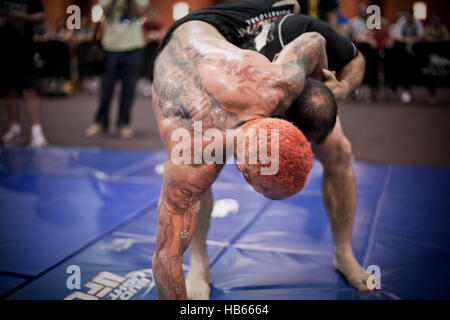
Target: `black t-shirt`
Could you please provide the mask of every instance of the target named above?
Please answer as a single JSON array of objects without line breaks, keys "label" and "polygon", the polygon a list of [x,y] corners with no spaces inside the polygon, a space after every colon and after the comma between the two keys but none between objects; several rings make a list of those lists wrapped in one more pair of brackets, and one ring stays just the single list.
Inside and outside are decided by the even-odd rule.
[{"label": "black t-shirt", "polygon": [[310,15],[321,20],[326,21],[327,19],[327,14],[331,11],[336,10],[339,6],[338,0],[298,0],[300,7],[300,13],[303,14]]},{"label": "black t-shirt", "polygon": [[171,26],[167,32],[165,37],[162,42],[161,48],[165,46],[174,30],[182,24],[188,21],[197,20],[203,21],[212,25],[230,42],[238,46],[242,40],[249,36],[257,34],[264,24],[269,23],[289,14],[293,13],[294,8],[293,4],[279,6],[273,7],[275,3],[280,2],[280,0],[237,0],[235,1],[229,1],[210,7],[197,10],[178,20]]},{"label": "black t-shirt", "polygon": [[[2,43],[6,42],[11,49],[15,46],[19,47],[23,50],[31,50],[33,38],[33,24],[29,22],[14,20],[13,21],[9,20],[0,33]],[[7,16],[9,11],[20,11],[29,14],[31,14],[44,11],[40,0],[0,0],[0,17],[3,18]]]},{"label": "black t-shirt", "polygon": [[326,49],[329,67],[330,70],[339,70],[358,55],[358,51],[354,44],[345,37],[339,34],[327,23],[307,15],[290,15],[271,24],[269,32],[263,32],[257,36],[250,39],[241,47],[257,51],[266,56],[272,62],[277,54],[281,51],[283,47],[302,34],[308,32],[317,32],[323,36],[326,40]]},{"label": "black t-shirt", "polygon": [[322,21],[309,16],[301,15],[293,15],[288,17],[282,26],[282,32],[284,41],[288,43],[296,38],[300,35],[306,32],[317,32],[325,38],[326,42],[326,49],[329,67],[330,70],[339,70],[358,55],[358,51],[354,44],[345,37],[339,34],[328,24]]}]

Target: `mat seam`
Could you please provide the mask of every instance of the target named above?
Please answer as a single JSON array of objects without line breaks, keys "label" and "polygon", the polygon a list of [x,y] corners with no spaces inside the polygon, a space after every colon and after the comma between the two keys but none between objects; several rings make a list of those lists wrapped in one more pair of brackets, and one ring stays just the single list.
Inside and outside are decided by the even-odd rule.
[{"label": "mat seam", "polygon": [[374,245],[373,242],[375,234],[375,230],[377,223],[378,225],[378,220],[381,206],[385,197],[388,184],[389,183],[391,178],[392,170],[393,169],[391,165],[388,166],[388,171],[386,175],[381,194],[376,207],[373,222],[371,228],[369,237],[368,242],[368,247],[365,255],[363,261],[362,266],[366,266],[367,264],[367,260],[371,253]]},{"label": "mat seam", "polygon": [[258,219],[262,214],[271,204],[270,200],[266,205],[262,207],[252,220],[250,220],[248,224],[244,227],[243,227],[241,231],[236,234],[236,236],[229,241],[229,245],[226,247],[224,247],[214,260],[210,264],[210,268],[212,268],[216,262],[220,259],[226,250],[231,247],[236,240],[244,233],[244,231],[248,229],[250,225]]}]

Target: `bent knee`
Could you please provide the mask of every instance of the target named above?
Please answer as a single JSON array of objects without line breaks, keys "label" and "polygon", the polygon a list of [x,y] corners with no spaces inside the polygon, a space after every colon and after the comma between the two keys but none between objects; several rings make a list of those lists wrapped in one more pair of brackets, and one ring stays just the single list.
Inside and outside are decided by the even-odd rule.
[{"label": "bent knee", "polygon": [[325,167],[329,168],[334,167],[350,167],[353,159],[352,145],[346,138],[342,138],[331,144],[327,145],[325,152],[321,152],[318,158],[322,163]]}]

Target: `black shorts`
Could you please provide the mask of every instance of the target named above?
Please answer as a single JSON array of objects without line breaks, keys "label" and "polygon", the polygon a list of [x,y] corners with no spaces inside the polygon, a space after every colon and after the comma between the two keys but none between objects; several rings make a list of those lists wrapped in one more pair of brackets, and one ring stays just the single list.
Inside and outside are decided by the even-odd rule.
[{"label": "black shorts", "polygon": [[30,89],[34,89],[36,85],[38,77],[38,72],[35,64],[33,52],[29,51],[21,54],[5,56],[6,55],[0,55],[0,77],[0,94],[4,94],[12,90],[20,91]]}]

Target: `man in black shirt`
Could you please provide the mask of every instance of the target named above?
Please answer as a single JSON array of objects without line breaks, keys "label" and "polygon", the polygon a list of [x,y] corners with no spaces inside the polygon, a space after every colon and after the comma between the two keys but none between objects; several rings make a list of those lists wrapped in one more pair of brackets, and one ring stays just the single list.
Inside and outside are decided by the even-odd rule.
[{"label": "man in black shirt", "polygon": [[[322,164],[324,169],[322,192],[323,201],[327,210],[331,226],[335,248],[334,266],[342,272],[350,284],[361,291],[369,290],[366,284],[368,274],[355,259],[351,245],[351,237],[356,206],[356,186],[351,162],[353,157],[350,143],[344,133],[338,116],[335,127],[332,132],[323,143],[312,143],[313,152]],[[308,32],[318,32],[326,39],[326,51],[330,70],[322,70],[326,79],[325,83],[333,92],[337,99],[346,99],[362,81],[365,67],[365,60],[353,43],[333,30],[330,25],[313,17],[301,15],[288,15],[268,25],[264,26],[259,34],[252,38],[247,40],[244,46],[249,49],[255,50],[265,55],[269,60],[273,61],[281,50],[292,41],[302,34]],[[286,117],[300,128],[304,127],[295,111],[292,107],[285,112]]]},{"label": "man in black shirt", "polygon": [[10,128],[2,139],[4,144],[14,144],[19,143],[23,139],[22,132],[19,122],[18,93],[23,94],[32,126],[31,131],[31,146],[39,147],[45,146],[47,142],[42,131],[39,114],[39,98],[34,89],[37,78],[37,72],[34,63],[33,32],[33,25],[44,21],[44,11],[42,6],[40,0],[0,0],[0,43],[2,43],[2,48],[0,51],[0,94],[5,95],[5,102],[10,124]]},{"label": "man in black shirt", "polygon": [[[332,132],[323,143],[312,143],[313,152],[324,168],[322,197],[330,220],[335,247],[334,266],[343,273],[350,284],[361,291],[368,291],[366,283],[368,274],[355,259],[351,245],[351,237],[356,206],[356,186],[351,161],[353,157],[350,143],[344,133],[338,116],[335,127]],[[270,24],[264,26],[259,34],[252,38],[247,39],[243,47],[260,52],[272,61],[277,58],[278,53],[288,44],[302,34],[309,32],[318,32],[326,39],[326,51],[330,70],[322,70],[326,79],[325,83],[333,92],[336,98],[342,100],[347,98],[362,81],[365,67],[365,60],[353,43],[333,30],[330,25],[318,19],[309,16],[296,14],[286,16]],[[285,113],[285,117],[300,128],[305,127],[295,110],[291,108]]]}]

